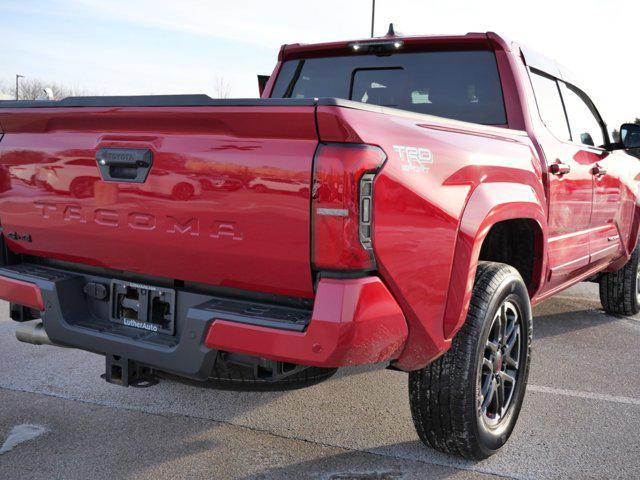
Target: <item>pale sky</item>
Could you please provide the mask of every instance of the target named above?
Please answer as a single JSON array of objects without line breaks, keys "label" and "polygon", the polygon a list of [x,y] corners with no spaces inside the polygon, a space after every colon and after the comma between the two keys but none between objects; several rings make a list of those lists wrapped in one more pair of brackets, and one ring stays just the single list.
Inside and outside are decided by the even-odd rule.
[{"label": "pale sky", "polygon": [[[122,0],[0,0],[0,29],[3,41],[0,50],[0,82],[10,86],[15,83],[15,74],[83,88],[98,94],[214,93],[214,78],[223,76],[232,84],[232,97],[253,97],[258,96],[256,74],[271,74],[280,45],[284,43],[305,43],[369,37],[371,0],[269,0],[204,1]],[[495,31],[529,46],[567,66],[584,85],[579,85],[590,94],[611,128],[640,116],[640,61],[637,52],[640,0],[376,0],[376,35],[385,35],[389,21],[403,34],[461,34],[471,31]]]}]

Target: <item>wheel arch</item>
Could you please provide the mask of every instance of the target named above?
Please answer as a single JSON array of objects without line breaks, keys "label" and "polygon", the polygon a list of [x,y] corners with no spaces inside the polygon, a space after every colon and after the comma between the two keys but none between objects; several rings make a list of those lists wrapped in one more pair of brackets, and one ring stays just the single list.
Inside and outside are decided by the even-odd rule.
[{"label": "wheel arch", "polygon": [[[531,272],[528,284],[529,294],[532,299],[543,284],[546,267],[546,216],[543,204],[535,190],[527,184],[505,183],[485,183],[477,187],[471,195],[463,212],[457,236],[443,323],[444,338],[450,340],[464,323],[470,303],[476,271],[485,242],[496,229],[509,225],[505,230],[512,234],[522,227],[530,229],[533,243]],[[484,260],[500,261],[500,257],[490,258]]]},{"label": "wheel arch", "polygon": [[[616,272],[623,268],[630,259],[635,249],[640,243],[640,202],[636,202],[633,208],[633,214],[628,239],[622,242],[625,250],[621,256],[610,264],[605,270],[605,272]],[[640,198],[640,183],[638,189],[638,195]]]}]

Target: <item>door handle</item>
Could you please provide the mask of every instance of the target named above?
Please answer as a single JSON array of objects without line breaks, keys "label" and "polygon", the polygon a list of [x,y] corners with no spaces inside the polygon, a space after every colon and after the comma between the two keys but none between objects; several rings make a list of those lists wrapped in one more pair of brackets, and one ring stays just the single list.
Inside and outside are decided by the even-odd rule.
[{"label": "door handle", "polygon": [[597,177],[599,178],[605,175],[607,170],[600,165],[596,163],[592,170],[592,174]]},{"label": "door handle", "polygon": [[143,183],[146,179],[153,162],[153,154],[151,150],[142,148],[101,148],[96,154],[96,160],[103,180],[108,181],[112,181],[136,183]]},{"label": "door handle", "polygon": [[570,165],[563,163],[558,160],[556,163],[550,165],[549,169],[550,173],[554,175],[561,176],[567,174],[571,171],[571,169]]}]

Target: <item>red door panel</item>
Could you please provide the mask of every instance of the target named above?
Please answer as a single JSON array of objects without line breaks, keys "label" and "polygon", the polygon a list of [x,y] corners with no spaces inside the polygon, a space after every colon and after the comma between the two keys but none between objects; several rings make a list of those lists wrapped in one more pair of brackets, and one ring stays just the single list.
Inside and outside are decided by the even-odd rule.
[{"label": "red door panel", "polygon": [[594,202],[591,222],[592,230],[590,236],[591,263],[611,261],[622,253],[622,245],[620,233],[618,226],[619,216],[623,208],[620,175],[620,158],[619,153],[607,153],[602,154],[593,172],[594,192]]},{"label": "red door panel", "polygon": [[[551,272],[546,288],[547,290],[570,280],[579,274],[581,269],[589,264],[589,238],[593,196],[593,188],[592,167],[600,158],[586,153],[578,147],[567,143],[549,142],[552,146],[545,149],[549,166],[549,234],[548,241],[549,263]],[[569,170],[565,173],[553,174],[553,164],[559,164]]]}]

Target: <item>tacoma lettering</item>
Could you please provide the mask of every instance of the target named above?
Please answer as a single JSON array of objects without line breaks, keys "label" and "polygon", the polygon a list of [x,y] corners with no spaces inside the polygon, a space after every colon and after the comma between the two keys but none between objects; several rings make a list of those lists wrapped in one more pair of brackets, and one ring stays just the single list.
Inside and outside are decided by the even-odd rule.
[{"label": "tacoma lettering", "polygon": [[91,222],[103,227],[116,228],[124,226],[134,230],[149,231],[160,229],[169,234],[186,235],[197,237],[201,235],[203,229],[207,237],[215,239],[227,239],[237,241],[243,240],[244,235],[239,226],[236,222],[216,220],[204,221],[199,218],[190,218],[183,220],[179,219],[174,216],[167,216],[157,217],[149,213],[139,212],[134,212],[123,214],[113,209],[93,209],[84,207],[80,205],[65,205],[39,201],[34,203],[35,208],[42,218],[49,220],[56,220],[56,214],[66,222],[86,223]]}]

